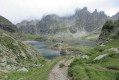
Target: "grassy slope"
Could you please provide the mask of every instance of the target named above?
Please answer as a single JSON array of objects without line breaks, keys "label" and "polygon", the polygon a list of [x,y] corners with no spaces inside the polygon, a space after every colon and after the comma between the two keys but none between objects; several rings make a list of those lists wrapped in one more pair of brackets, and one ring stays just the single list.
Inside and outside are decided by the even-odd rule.
[{"label": "grassy slope", "polygon": [[34,40],[40,36],[35,35],[27,34],[25,35],[27,36],[29,40]]},{"label": "grassy slope", "polygon": [[25,73],[18,72],[14,72],[10,74],[9,75],[7,79],[5,80],[19,80],[17,79],[24,80],[47,80],[49,73],[52,68],[62,57],[59,57],[49,62],[43,64],[43,66],[39,67],[33,67],[29,68],[29,72]]},{"label": "grassy slope", "polygon": [[[71,64],[70,66],[72,66],[69,69],[69,75],[73,77],[74,80],[119,80],[119,53],[115,53],[114,51],[108,51],[106,52],[103,50],[111,48],[115,48],[119,47],[119,40],[113,40],[115,41],[111,41],[105,44],[107,46],[103,47],[99,46],[94,48],[95,49],[91,49],[87,51],[82,52],[81,55],[82,55],[86,54],[90,56],[91,57],[87,60],[85,60],[85,59],[81,61],[80,59],[76,58],[74,60]],[[105,58],[98,61],[94,61],[95,57],[98,57],[96,56],[103,54],[107,54],[105,53],[109,53],[109,56]],[[109,69],[110,68],[112,69]]]}]

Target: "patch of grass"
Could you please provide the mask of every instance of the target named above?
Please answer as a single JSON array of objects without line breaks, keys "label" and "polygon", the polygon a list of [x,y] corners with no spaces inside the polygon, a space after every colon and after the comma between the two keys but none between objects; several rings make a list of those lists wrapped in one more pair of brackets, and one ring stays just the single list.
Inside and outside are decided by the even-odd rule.
[{"label": "patch of grass", "polygon": [[[115,53],[115,51],[104,51],[111,48],[118,48],[119,46],[119,40],[114,40],[116,41],[108,41],[110,42],[103,44],[107,46],[105,46],[101,47],[103,46],[98,46],[94,48],[89,49],[85,51],[82,51],[80,55],[85,55],[85,54],[89,56],[89,59],[88,60],[84,59],[75,58],[73,62],[70,65],[70,69],[69,67],[68,73],[73,79],[74,80],[117,80],[119,79],[118,75],[119,77],[119,53]],[[106,57],[100,60],[96,60],[96,61],[94,60],[97,56],[105,54],[106,54],[109,53],[109,56]]]},{"label": "patch of grass", "polygon": [[5,71],[0,71],[0,80],[4,79],[5,77],[6,76],[10,73]]},{"label": "patch of grass", "polygon": [[59,66],[61,68],[65,66],[64,63],[60,63]]},{"label": "patch of grass", "polygon": [[27,34],[25,35],[29,38],[27,39],[34,40],[40,36],[35,35]]}]

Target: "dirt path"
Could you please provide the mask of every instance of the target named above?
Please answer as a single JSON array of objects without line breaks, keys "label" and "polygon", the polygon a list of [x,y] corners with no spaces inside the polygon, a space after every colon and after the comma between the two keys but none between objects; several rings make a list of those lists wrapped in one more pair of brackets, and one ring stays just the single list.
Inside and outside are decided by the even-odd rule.
[{"label": "dirt path", "polygon": [[[74,60],[72,59],[71,59],[67,61],[64,61],[67,59],[63,59],[61,60],[54,66],[49,75],[49,76],[48,80],[70,80],[71,78],[67,76],[68,70],[68,65],[70,65],[70,63]],[[64,63],[65,65],[65,67],[61,68],[59,66],[60,63]]]}]

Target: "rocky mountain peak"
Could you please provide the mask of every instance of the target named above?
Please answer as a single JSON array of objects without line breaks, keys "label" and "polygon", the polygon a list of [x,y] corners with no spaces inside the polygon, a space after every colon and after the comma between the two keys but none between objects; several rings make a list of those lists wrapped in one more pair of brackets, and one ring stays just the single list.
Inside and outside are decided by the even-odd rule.
[{"label": "rocky mountain peak", "polygon": [[97,13],[97,9],[94,9],[96,10],[92,13]]},{"label": "rocky mountain peak", "polygon": [[[102,28],[103,25],[108,18],[106,14],[105,13],[97,12],[97,9],[94,9],[96,10],[92,13],[87,10],[87,7],[82,8],[84,9],[76,9],[75,14],[68,17],[60,17],[54,14],[44,16],[37,24],[35,27],[28,25],[26,26],[25,24],[24,27],[21,23],[21,28],[18,28],[21,30],[26,33],[36,34],[37,31],[38,34],[47,35],[52,35],[58,37],[58,36],[62,37],[64,36],[62,36],[63,35],[66,36],[72,35],[72,31],[73,32],[73,36],[75,36],[76,33],[80,35],[80,33],[84,31],[84,32],[88,33],[86,32],[92,32],[92,31],[97,29]],[[61,36],[58,34],[62,34]]]},{"label": "rocky mountain peak", "polygon": [[81,10],[84,11],[88,11],[87,8],[88,7],[85,7]]}]

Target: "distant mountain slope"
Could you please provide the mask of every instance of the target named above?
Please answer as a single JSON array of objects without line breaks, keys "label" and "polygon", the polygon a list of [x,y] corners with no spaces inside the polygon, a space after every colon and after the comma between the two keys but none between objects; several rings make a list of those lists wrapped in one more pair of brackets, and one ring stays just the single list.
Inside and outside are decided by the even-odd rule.
[{"label": "distant mountain slope", "polygon": [[22,22],[17,24],[17,26],[22,32],[26,33],[37,34],[37,30],[36,25],[39,21],[37,20],[27,21],[26,20],[22,21]]},{"label": "distant mountain slope", "polygon": [[[50,35],[56,37],[74,38],[83,36],[97,29],[102,28],[103,25],[108,18],[108,17],[103,11],[99,12],[98,13],[96,9],[93,13],[90,13],[85,6],[83,9],[77,9],[74,15],[73,15],[66,17],[60,17],[56,15],[52,14],[54,15],[47,15],[43,17],[40,21],[23,21],[22,22],[17,24],[18,27],[22,32],[27,33],[33,34],[44,35]],[[35,24],[33,23],[35,22]]]},{"label": "distant mountain slope", "polygon": [[111,19],[115,21],[119,19],[119,11],[117,14],[113,15]]}]

